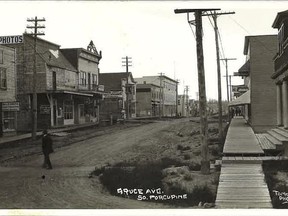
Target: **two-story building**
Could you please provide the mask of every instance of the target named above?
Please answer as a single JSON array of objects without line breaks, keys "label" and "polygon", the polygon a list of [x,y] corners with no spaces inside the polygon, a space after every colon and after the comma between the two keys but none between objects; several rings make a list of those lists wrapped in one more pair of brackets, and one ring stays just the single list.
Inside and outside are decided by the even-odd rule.
[{"label": "two-story building", "polygon": [[158,86],[154,84],[137,84],[136,92],[137,96],[136,109],[136,113],[137,117],[152,116],[156,117],[156,116],[160,117],[160,101],[162,100],[161,96],[160,86]]},{"label": "two-story building", "polygon": [[[48,128],[94,121],[97,119],[97,110],[99,93],[92,91],[87,91],[79,87],[82,70],[97,74],[98,77],[98,65],[102,55],[88,50],[80,49],[61,50],[60,45],[38,38],[36,49],[36,86],[35,90],[37,95],[37,122],[38,128]],[[33,97],[34,55],[34,37],[24,34],[23,44],[10,45],[16,48],[17,56],[17,78],[18,100],[20,103],[20,109],[18,117],[18,129],[23,131],[30,130],[32,125],[31,116]],[[69,51],[74,54],[69,55]]]},{"label": "two-story building", "polygon": [[285,129],[288,129],[288,47],[287,49],[288,41],[288,10],[278,13],[273,23],[272,27],[278,29],[278,48],[277,53],[274,58],[274,72],[272,76],[271,76],[274,81],[276,85],[277,91],[277,126],[284,126]]},{"label": "two-story building", "polygon": [[124,119],[136,117],[136,83],[131,72],[128,73],[124,72],[115,72],[113,73],[100,73],[99,80],[100,85],[104,86],[104,90],[105,94],[101,102],[100,109],[100,115],[102,119],[110,119],[111,115],[112,115],[114,119]]},{"label": "two-story building", "polygon": [[160,106],[160,115],[163,116],[175,116],[178,114],[176,113],[177,107],[177,86],[178,82],[164,75],[159,75],[161,76],[144,76],[141,78],[134,78],[138,85],[139,84],[154,84],[158,86],[160,86],[161,97]]},{"label": "two-story building", "polygon": [[244,85],[240,87],[246,92],[228,104],[230,107],[237,106],[242,108],[243,113],[242,113],[255,132],[263,132],[272,128],[276,125],[276,89],[271,76],[274,70],[273,63],[273,58],[277,50],[277,35],[258,35],[254,36],[246,36],[244,46],[244,54],[246,57],[246,61],[242,67],[234,75],[241,76],[244,80]]},{"label": "two-story building", "polygon": [[16,63],[15,65],[16,58],[15,53],[15,49],[0,44],[0,137],[3,133],[9,132],[16,131],[17,127],[17,112],[19,109],[19,104],[16,100],[16,92],[17,94],[16,87]]}]

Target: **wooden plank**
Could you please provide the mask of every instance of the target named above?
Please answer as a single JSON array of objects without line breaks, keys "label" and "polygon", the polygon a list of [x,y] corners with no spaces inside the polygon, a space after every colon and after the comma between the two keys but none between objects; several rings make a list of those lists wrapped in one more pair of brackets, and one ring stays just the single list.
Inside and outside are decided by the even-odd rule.
[{"label": "wooden plank", "polygon": [[267,185],[264,180],[264,176],[261,164],[234,164],[227,163],[222,166],[217,193],[216,200],[216,208],[221,208],[272,208],[271,200]]}]

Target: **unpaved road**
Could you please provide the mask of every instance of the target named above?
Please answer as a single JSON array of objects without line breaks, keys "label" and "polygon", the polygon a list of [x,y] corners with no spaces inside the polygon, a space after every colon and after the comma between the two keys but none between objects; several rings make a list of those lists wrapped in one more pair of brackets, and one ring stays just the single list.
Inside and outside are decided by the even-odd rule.
[{"label": "unpaved road", "polygon": [[172,127],[181,128],[181,121],[188,121],[188,119],[179,119],[181,120],[166,121],[158,122],[116,131],[110,134],[100,136],[58,149],[50,156],[54,170],[47,170],[40,168],[44,157],[41,155],[35,155],[24,158],[0,165],[0,209],[10,209],[15,208],[28,209],[32,208],[39,209],[76,209],[104,209],[109,208],[113,209],[142,208],[170,208],[161,204],[144,202],[117,197],[109,195],[101,185],[97,177],[88,178],[89,173],[94,170],[95,166],[101,164],[108,162],[118,162],[135,156],[135,151],[131,152],[130,149],[136,146],[147,145],[154,140],[150,138],[159,136],[159,132]]}]

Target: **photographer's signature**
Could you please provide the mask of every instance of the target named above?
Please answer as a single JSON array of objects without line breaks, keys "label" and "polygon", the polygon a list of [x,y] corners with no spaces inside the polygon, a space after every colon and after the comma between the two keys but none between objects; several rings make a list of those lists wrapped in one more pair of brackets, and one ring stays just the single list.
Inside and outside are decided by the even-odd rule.
[{"label": "photographer's signature", "polygon": [[273,190],[273,193],[276,194],[274,195],[278,197],[279,201],[282,201],[282,204],[288,204],[288,193],[286,192],[282,192],[275,190]]}]

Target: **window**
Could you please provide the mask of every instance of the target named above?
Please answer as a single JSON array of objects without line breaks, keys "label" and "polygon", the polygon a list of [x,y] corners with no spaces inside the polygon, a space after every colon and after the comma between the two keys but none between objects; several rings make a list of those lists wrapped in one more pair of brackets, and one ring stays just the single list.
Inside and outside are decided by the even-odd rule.
[{"label": "window", "polygon": [[80,85],[82,85],[86,86],[86,73],[84,72],[80,72]]},{"label": "window", "polygon": [[71,101],[64,101],[64,119],[73,119],[73,102]]},{"label": "window", "polygon": [[282,25],[279,30],[278,35],[279,49],[279,53],[280,55],[283,51],[284,41],[284,25]]},{"label": "window", "polygon": [[0,50],[0,64],[3,64],[3,50]]},{"label": "window", "polygon": [[3,114],[3,130],[15,130],[15,112],[8,111],[4,111]]},{"label": "window", "polygon": [[6,68],[0,68],[0,88],[3,89],[7,89],[7,77]]},{"label": "window", "polygon": [[97,75],[96,74],[92,74],[92,83],[93,85],[97,85]]}]

